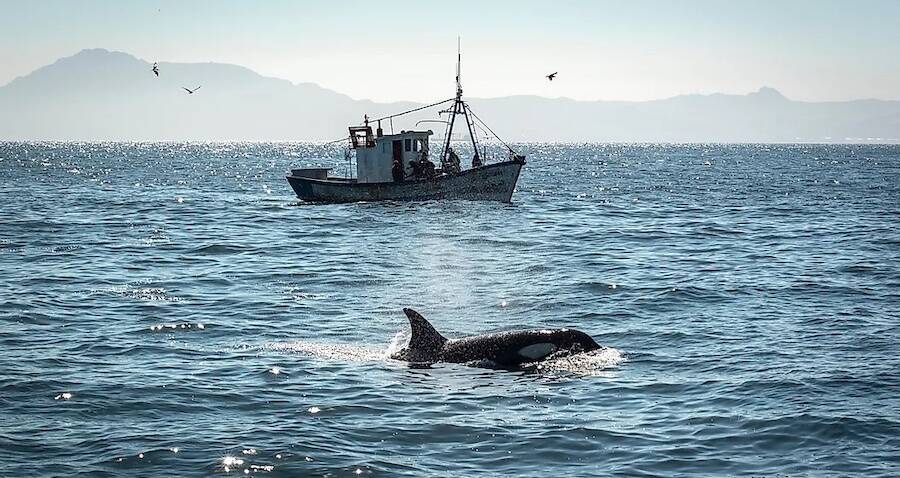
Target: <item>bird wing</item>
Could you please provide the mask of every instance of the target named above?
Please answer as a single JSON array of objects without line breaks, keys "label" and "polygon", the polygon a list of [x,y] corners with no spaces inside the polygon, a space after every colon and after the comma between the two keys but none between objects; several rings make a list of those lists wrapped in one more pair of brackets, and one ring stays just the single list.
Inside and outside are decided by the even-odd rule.
[{"label": "bird wing", "polygon": [[198,85],[193,91],[196,91],[200,89],[202,85]]},{"label": "bird wing", "polygon": [[190,94],[193,93],[193,92],[185,87],[181,87]]}]

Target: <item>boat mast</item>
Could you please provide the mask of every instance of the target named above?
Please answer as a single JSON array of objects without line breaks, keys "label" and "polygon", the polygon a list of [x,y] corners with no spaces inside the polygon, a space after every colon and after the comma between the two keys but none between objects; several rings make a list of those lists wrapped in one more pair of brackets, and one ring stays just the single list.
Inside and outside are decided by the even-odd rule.
[{"label": "boat mast", "polygon": [[445,168],[456,115],[462,113],[466,120],[467,127],[473,147],[474,152],[473,165],[481,166],[481,162],[471,120],[468,115],[466,105],[462,99],[461,74],[461,55],[460,40],[458,36],[458,57],[456,77],[456,96],[452,110],[448,110],[451,116],[443,150],[441,158],[441,162],[442,168]]},{"label": "boat mast", "polygon": [[460,78],[460,70],[461,58],[460,41],[458,36],[458,57],[456,77],[456,82],[457,88],[456,95],[452,109],[447,110],[451,115],[445,139],[445,142],[441,157],[441,168],[446,170],[447,158],[454,125],[459,103],[461,99],[462,93]]}]

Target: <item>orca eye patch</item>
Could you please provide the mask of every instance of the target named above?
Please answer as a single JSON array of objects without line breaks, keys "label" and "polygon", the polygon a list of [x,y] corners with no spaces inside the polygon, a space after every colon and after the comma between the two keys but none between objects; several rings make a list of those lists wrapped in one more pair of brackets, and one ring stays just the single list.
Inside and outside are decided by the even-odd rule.
[{"label": "orca eye patch", "polygon": [[539,344],[534,344],[524,347],[518,351],[518,354],[523,357],[534,360],[542,358],[552,353],[556,350],[556,346],[551,343],[537,343]]}]

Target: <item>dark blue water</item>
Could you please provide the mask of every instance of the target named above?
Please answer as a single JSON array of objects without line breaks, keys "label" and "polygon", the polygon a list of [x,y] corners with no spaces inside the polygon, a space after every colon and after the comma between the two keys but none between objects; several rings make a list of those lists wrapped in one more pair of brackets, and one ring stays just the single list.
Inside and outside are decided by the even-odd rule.
[{"label": "dark blue water", "polygon": [[[520,145],[529,158],[512,205],[462,202],[299,205],[282,175],[292,166],[328,163],[340,150],[300,144],[0,144],[0,476],[601,476],[900,476],[900,146]],[[403,306],[418,308],[444,335],[457,336],[524,327],[576,327],[609,348],[598,354],[528,372],[497,371],[453,364],[414,369],[384,357],[407,332]]]}]

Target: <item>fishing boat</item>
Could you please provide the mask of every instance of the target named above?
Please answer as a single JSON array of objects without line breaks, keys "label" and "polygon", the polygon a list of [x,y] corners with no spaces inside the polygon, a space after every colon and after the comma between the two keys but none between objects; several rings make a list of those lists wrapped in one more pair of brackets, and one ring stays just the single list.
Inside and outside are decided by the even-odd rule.
[{"label": "fishing boat", "polygon": [[[349,127],[349,136],[339,141],[348,140],[347,158],[351,160],[355,152],[356,176],[336,177],[329,174],[332,168],[311,168],[293,169],[286,178],[299,199],[312,202],[338,203],[385,200],[406,201],[441,199],[480,200],[510,202],[522,168],[525,164],[525,156],[517,153],[480,119],[463,99],[460,78],[461,56],[458,52],[455,97],[399,113],[370,120],[366,115],[363,124]],[[381,124],[394,118],[441,105],[447,107],[438,114],[447,114],[446,131],[439,157],[439,169],[430,159],[429,137],[433,134],[433,130],[415,130],[401,131],[397,134],[384,134]],[[464,119],[473,152],[471,162],[465,165],[451,146],[453,131],[460,116]],[[476,127],[488,133],[507,149],[504,160],[487,163],[484,148],[480,150],[475,131]],[[372,122],[378,125],[373,133]]]}]

